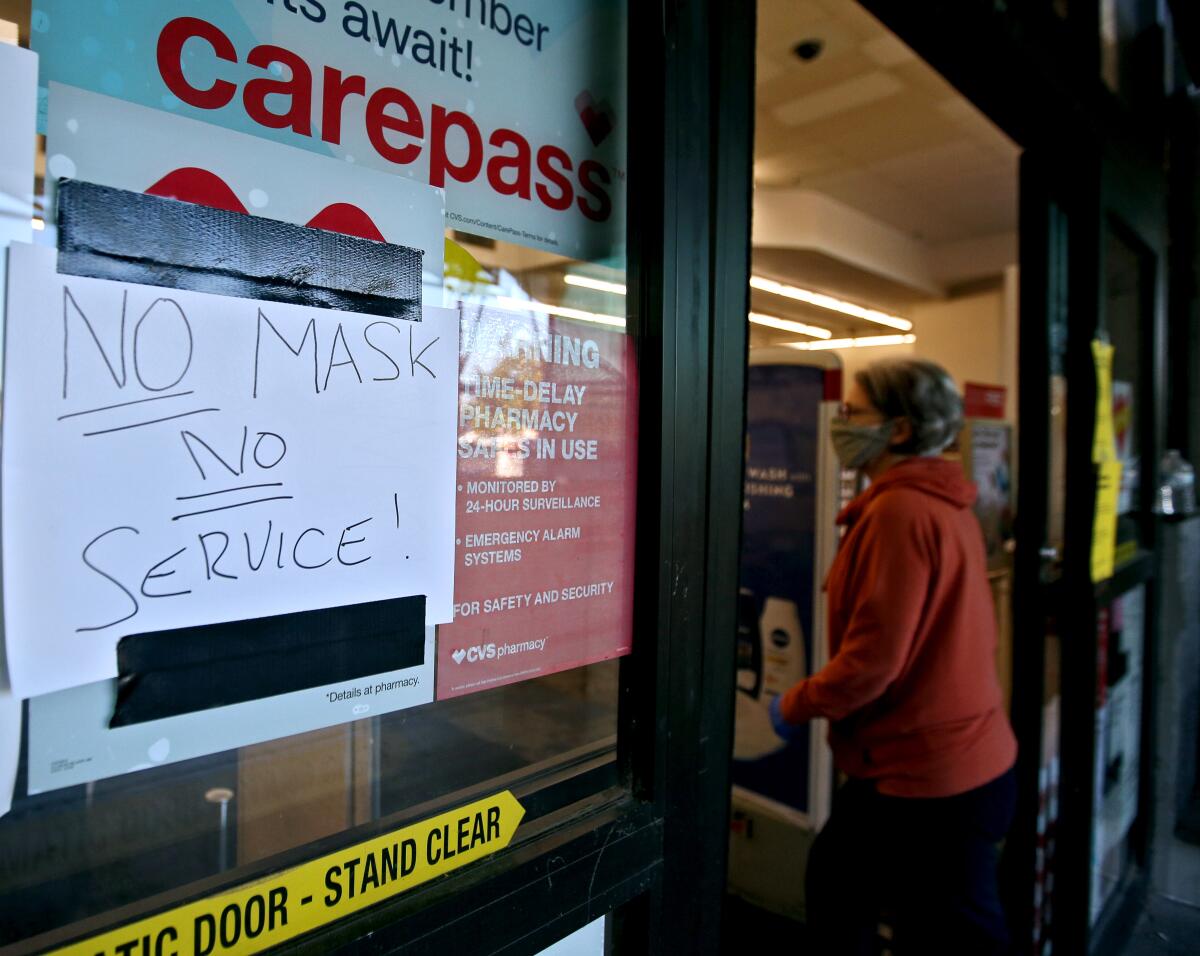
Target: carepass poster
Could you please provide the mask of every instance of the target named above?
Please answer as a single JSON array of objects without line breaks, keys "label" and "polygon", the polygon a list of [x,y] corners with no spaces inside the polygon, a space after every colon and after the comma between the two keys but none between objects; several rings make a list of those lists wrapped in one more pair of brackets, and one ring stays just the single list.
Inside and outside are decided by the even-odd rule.
[{"label": "carepass poster", "polygon": [[33,46],[41,58],[42,129],[53,81],[413,179],[446,190],[448,227],[582,259],[599,259],[618,254],[625,216],[625,0],[243,0],[95,0],[35,0],[31,19]]}]

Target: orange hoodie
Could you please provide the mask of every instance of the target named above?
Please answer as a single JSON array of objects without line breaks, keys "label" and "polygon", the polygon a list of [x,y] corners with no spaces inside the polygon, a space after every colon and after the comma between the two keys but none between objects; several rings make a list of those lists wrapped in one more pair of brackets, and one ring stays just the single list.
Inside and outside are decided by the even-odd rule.
[{"label": "orange hoodie", "polygon": [[1017,745],[1004,709],[994,662],[996,642],[995,619],[981,531],[971,509],[977,494],[957,463],[922,456],[894,465],[844,510],[837,521],[848,529],[827,581],[830,661],[821,671],[791,688],[780,703],[783,716],[792,724],[823,716],[831,720],[829,739],[838,768],[851,777],[874,779],[879,792],[902,797],[937,797],[958,794],[990,782],[1014,765]]}]

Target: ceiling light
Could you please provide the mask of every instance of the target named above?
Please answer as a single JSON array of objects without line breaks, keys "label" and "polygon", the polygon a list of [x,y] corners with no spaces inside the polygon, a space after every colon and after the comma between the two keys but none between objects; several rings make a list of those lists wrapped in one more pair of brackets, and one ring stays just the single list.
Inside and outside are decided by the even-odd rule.
[{"label": "ceiling light", "polygon": [[875,310],[870,309],[824,294],[788,285],[760,276],[751,276],[750,286],[761,291],[765,291],[822,308],[907,332],[913,328],[912,323],[908,320]]},{"label": "ceiling light", "polygon": [[807,335],[820,339],[829,339],[833,336],[831,331],[824,328],[760,313],[750,312],[748,318],[751,323],[784,331]]},{"label": "ceiling light", "polygon": [[563,281],[569,285],[623,296],[627,294],[627,288],[625,284],[610,282],[576,274],[566,274]]},{"label": "ceiling light", "polygon": [[799,350],[820,350],[904,345],[915,344],[916,336],[912,334],[905,334],[834,339],[814,342],[786,343],[786,347]]},{"label": "ceiling light", "polygon": [[515,311],[529,311],[575,319],[622,328],[627,325],[624,317],[594,313],[567,307],[555,306],[535,300],[524,300],[501,296],[494,299],[490,303],[498,307]]}]

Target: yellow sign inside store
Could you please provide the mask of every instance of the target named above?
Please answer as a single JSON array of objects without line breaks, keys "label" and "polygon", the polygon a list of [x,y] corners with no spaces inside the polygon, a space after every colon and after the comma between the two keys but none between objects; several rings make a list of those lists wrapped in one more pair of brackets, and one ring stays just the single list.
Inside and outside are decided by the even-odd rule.
[{"label": "yellow sign inside store", "polygon": [[1095,584],[1113,577],[1116,564],[1116,548],[1118,525],[1119,496],[1123,469],[1121,461],[1105,461],[1098,465],[1091,561],[1091,579]]},{"label": "yellow sign inside store", "polygon": [[308,862],[219,895],[193,902],[53,951],[74,956],[208,956],[257,953],[341,919],[508,846],[524,814],[524,809],[508,790],[491,797]]},{"label": "yellow sign inside store", "polygon": [[1097,464],[1113,460],[1116,456],[1116,448],[1113,409],[1113,363],[1115,348],[1110,344],[1094,339],[1091,344],[1095,368],[1096,382],[1096,409],[1092,461]]}]

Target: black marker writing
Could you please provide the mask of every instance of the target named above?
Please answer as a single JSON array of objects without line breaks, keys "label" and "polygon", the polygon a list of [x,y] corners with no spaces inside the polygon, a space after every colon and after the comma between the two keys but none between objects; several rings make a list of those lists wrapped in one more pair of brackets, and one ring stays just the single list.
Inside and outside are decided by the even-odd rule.
[{"label": "black marker writing", "polygon": [[171,521],[177,521],[182,519],[211,513],[239,508],[267,502],[294,499],[293,495],[281,495],[254,499],[249,501],[230,504],[173,516]]},{"label": "black marker writing", "polygon": [[206,413],[221,412],[219,408],[205,408],[184,413],[154,419],[137,423],[84,433],[82,437],[90,437],[118,432],[178,419]]},{"label": "black marker writing", "polygon": [[187,450],[204,481],[208,476],[192,448],[191,442],[195,442],[201,446],[227,470],[234,476],[240,476],[244,470],[244,458],[248,427],[244,427],[238,467],[234,468],[206,442],[191,431],[181,431],[180,436]]},{"label": "black marker writing", "polygon": [[374,519],[369,517],[346,527],[343,531],[340,538],[337,550],[337,557],[340,564],[347,566],[353,566],[364,563],[372,558],[370,555],[354,561],[346,561],[342,556],[342,552],[343,548],[356,544],[364,542],[365,538],[362,537],[355,539],[346,540],[346,533]]},{"label": "black marker writing", "polygon": [[[333,368],[349,365],[353,368],[359,383],[363,381],[362,377],[346,342],[343,325],[339,322],[331,345],[328,365],[323,387],[326,391],[329,386],[329,379]],[[346,360],[334,362],[339,340],[346,355]]]},{"label": "black marker writing", "polygon": [[385,326],[400,334],[399,327],[390,322],[382,321],[376,321],[367,325],[363,334],[364,340],[369,347],[384,357],[394,370],[394,374],[387,376],[379,376],[373,377],[373,381],[393,381],[400,377],[400,368],[391,355],[371,341],[370,331],[377,326]]},{"label": "black marker writing", "polygon": [[440,337],[435,338],[430,342],[413,358],[413,329],[410,324],[409,333],[409,343],[410,369],[411,374],[415,377],[415,370],[418,365],[427,372],[431,378],[436,379],[436,374],[428,367],[421,360],[425,353],[435,344],[440,340]]},{"label": "black marker writing", "polygon": [[[229,579],[236,580],[238,576],[221,572],[217,568],[217,564],[226,552],[229,544],[229,536],[224,531],[202,533],[198,537],[204,554],[206,575],[208,580],[212,580],[213,575]],[[206,542],[206,538],[220,536],[223,540],[221,550],[215,560],[210,560]]]},{"label": "black marker writing", "polygon": [[[257,433],[258,437],[254,447],[253,456],[255,463],[263,469],[270,469],[276,466],[287,454],[287,445],[282,436],[273,432],[266,431]],[[264,440],[269,437],[275,439],[279,446],[279,453],[272,462],[268,463],[260,456],[260,450]]]},{"label": "black marker writing", "polygon": [[256,398],[258,390],[260,353],[263,322],[267,325],[275,335],[295,357],[299,357],[311,333],[312,336],[313,376],[314,392],[319,394],[318,376],[317,337],[316,323],[315,319],[310,319],[299,344],[295,348],[265,315],[260,308],[258,314],[256,333],[253,386],[252,397]]},{"label": "black marker writing", "polygon": [[293,561],[297,567],[304,569],[317,569],[331,563],[332,557],[319,564],[313,565],[308,565],[301,562],[298,557],[298,550],[305,537],[309,534],[314,532],[324,537],[325,533],[321,529],[315,528],[308,528],[298,536],[293,549]]},{"label": "black marker writing", "polygon": [[63,285],[63,375],[62,398],[67,398],[68,394],[70,307],[72,307],[84,324],[106,365],[116,385],[121,388],[125,386],[127,379],[124,346],[128,290],[123,291],[120,324],[119,355],[121,364],[119,376],[97,334],[90,320],[78,304],[69,286]]},{"label": "black marker writing", "polygon": [[186,595],[192,593],[190,589],[186,590],[166,593],[151,593],[146,590],[146,586],[151,579],[164,578],[175,574],[174,570],[161,573],[156,573],[161,567],[185,552],[188,548],[184,547],[178,550],[149,569],[143,579],[140,590],[143,596],[151,598],[162,598]]},{"label": "black marker writing", "polygon": [[242,533],[245,539],[247,554],[247,562],[252,571],[258,571],[264,562],[267,549],[269,546],[272,530],[272,522],[268,521],[267,531],[261,555],[258,564],[254,563],[251,555],[249,533]]},{"label": "black marker writing", "polygon": [[[158,298],[147,308],[135,326],[133,338],[133,353],[135,374],[142,387],[150,391],[165,391],[178,385],[186,375],[190,367],[194,352],[194,340],[189,320],[180,305],[172,298]],[[160,304],[173,307],[177,316],[182,321],[187,340],[187,356],[179,373],[172,381],[160,386],[151,385],[144,379],[141,368],[139,344],[142,326]]]},{"label": "black marker writing", "polygon": [[267,487],[278,487],[282,486],[282,482],[272,482],[268,483],[263,483],[247,485],[201,493],[179,496],[175,497],[177,501],[192,500],[205,497],[209,497],[244,490],[248,490]]},{"label": "black marker writing", "polygon": [[89,553],[93,546],[106,537],[117,532],[124,531],[141,534],[135,527],[121,526],[104,532],[91,540],[84,548],[81,555],[83,563],[89,568],[113,584],[123,592],[133,605],[133,610],[125,616],[103,625],[79,627],[76,632],[90,632],[102,630],[124,622],[137,614],[139,608],[137,600],[131,592],[114,577],[95,565],[89,558]]},{"label": "black marker writing", "polygon": [[66,419],[93,414],[104,411],[127,407],[144,403],[192,395],[194,391],[185,391],[164,395],[158,395],[135,400],[102,406],[96,408],[78,411],[58,416],[57,420],[62,421]]}]

